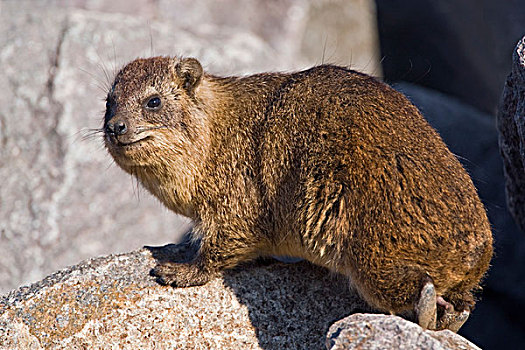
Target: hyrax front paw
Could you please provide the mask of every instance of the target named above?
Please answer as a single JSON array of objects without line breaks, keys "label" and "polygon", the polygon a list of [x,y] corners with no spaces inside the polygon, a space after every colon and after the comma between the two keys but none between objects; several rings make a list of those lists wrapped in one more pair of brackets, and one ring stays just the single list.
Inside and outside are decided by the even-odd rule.
[{"label": "hyrax front paw", "polygon": [[210,274],[204,269],[196,264],[188,263],[180,263],[167,262],[163,263],[159,263],[155,268],[150,271],[150,275],[156,277],[156,281],[160,284],[165,285],[170,285],[174,287],[186,287],[202,285],[208,282],[210,278]]}]

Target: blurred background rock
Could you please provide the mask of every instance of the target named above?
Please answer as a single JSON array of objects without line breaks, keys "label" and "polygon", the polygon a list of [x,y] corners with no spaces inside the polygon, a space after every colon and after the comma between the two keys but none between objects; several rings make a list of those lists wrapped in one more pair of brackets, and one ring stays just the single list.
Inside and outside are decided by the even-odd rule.
[{"label": "blurred background rock", "polygon": [[496,241],[496,254],[481,302],[461,333],[484,348],[518,348],[525,340],[525,326],[520,317],[525,310],[525,235],[519,231],[506,209],[501,161],[498,151],[494,116],[505,78],[510,71],[512,49],[525,31],[525,2],[514,0],[500,2],[485,0],[406,1],[328,0],[219,0],[148,0],[126,1],[78,0],[30,1],[2,0],[0,4],[0,238],[0,293],[37,280],[52,272],[90,257],[133,250],[143,245],[159,245],[177,241],[191,223],[169,212],[112,163],[105,151],[100,134],[84,137],[101,126],[106,90],[116,71],[125,63],[139,56],[164,55],[196,56],[208,71],[219,74],[243,74],[272,70],[297,70],[325,62],[348,66],[385,79],[406,93],[439,131],[454,153],[458,154],[472,176],[489,213]]}]

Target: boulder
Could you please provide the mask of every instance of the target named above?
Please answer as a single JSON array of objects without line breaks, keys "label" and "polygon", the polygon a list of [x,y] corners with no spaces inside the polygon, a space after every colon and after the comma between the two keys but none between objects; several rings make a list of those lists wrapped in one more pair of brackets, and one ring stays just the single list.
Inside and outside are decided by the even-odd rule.
[{"label": "boulder", "polygon": [[444,350],[455,350],[459,349],[468,350],[475,350],[480,348],[475,345],[464,338],[448,330],[440,331],[434,331],[424,330],[416,324],[395,316],[371,314],[354,314],[336,322],[331,326],[327,335],[326,348],[330,350],[335,350],[366,349],[371,350],[394,349],[421,349]]},{"label": "boulder", "polygon": [[525,36],[518,43],[512,55],[513,61],[512,71],[507,78],[501,99],[498,116],[499,144],[504,165],[506,184],[507,203],[509,208],[521,230],[525,232]]},{"label": "boulder", "polygon": [[[93,256],[128,251],[146,244],[159,244],[176,241],[186,222],[170,213],[143,191],[130,177],[113,165],[104,148],[101,135],[97,130],[101,127],[106,89],[117,65],[117,57],[113,58],[114,48],[125,56],[140,55],[143,47],[149,47],[149,29],[146,22],[122,16],[106,16],[83,11],[68,12],[41,2],[3,2],[0,17],[0,62],[3,72],[0,76],[0,159],[0,251],[0,291],[5,292],[20,285],[35,281],[56,270]],[[171,28],[164,26],[153,26],[152,34],[169,32]],[[179,41],[192,42],[191,35],[180,32]]]},{"label": "boulder", "polygon": [[[326,62],[352,66],[356,69],[378,76],[382,74],[380,60],[376,20],[375,2],[371,0],[269,0],[265,1],[249,0],[196,0],[138,0],[131,3],[125,0],[115,0],[110,2],[97,0],[71,0],[66,3],[69,7],[116,14],[122,13],[140,17],[153,21],[167,21],[200,37],[214,37],[217,32],[227,28],[229,32],[242,36],[251,33],[269,45],[272,56],[278,56],[278,63],[272,62],[272,70],[309,68],[314,65]],[[238,67],[233,65],[230,73],[239,74]],[[241,50],[238,54],[245,55]]]},{"label": "boulder", "polygon": [[[203,286],[177,289],[158,285],[147,273],[156,263],[149,250],[143,250],[89,260],[56,273],[35,284],[13,291],[0,300],[0,348],[17,348],[29,343],[34,349],[50,347],[64,349],[115,347],[121,349],[171,348],[246,349],[280,348],[284,344],[301,344],[300,348],[322,348],[325,333],[332,322],[356,310],[363,310],[364,304],[356,295],[348,292],[348,286],[343,278],[328,274],[322,269],[303,263],[288,265],[278,263],[270,265],[248,266],[229,272]],[[168,246],[164,250],[174,251],[178,247]],[[159,257],[159,251],[155,250],[153,254]]]},{"label": "boulder", "polygon": [[[148,273],[157,260],[165,259],[168,254],[179,254],[179,259],[184,260],[191,256],[185,247],[171,245],[156,249],[143,249],[126,254],[114,255],[89,260],[51,275],[33,285],[15,290],[0,299],[0,348],[7,349],[21,348],[86,349],[116,348],[121,349],[151,349],[156,348],[193,349],[320,349],[324,347],[326,333],[333,322],[353,313],[367,311],[367,307],[355,293],[349,290],[346,279],[305,262],[294,264],[273,264],[255,263],[227,272],[203,286],[187,288],[174,288],[157,285]],[[476,349],[468,341],[448,331],[438,332],[425,332],[419,326],[395,316],[379,316],[358,314],[351,319],[359,321],[343,332],[332,329],[329,335],[329,344],[348,344],[336,349],[352,349],[365,339],[372,348],[379,348],[384,344],[409,344],[415,348],[423,348],[431,343],[434,349],[449,349],[453,348]]]}]

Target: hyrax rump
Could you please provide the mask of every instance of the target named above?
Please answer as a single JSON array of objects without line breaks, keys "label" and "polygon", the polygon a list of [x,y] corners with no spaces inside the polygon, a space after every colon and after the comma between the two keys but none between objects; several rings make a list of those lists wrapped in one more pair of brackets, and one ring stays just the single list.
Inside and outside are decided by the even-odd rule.
[{"label": "hyrax rump", "polygon": [[205,73],[198,61],[192,58],[155,57],[132,61],[118,73],[107,97],[104,125],[106,147],[120,167],[137,178],[143,186],[170,209],[194,220],[193,236],[201,238],[200,254],[190,263],[161,263],[152,272],[161,283],[181,287],[204,284],[218,272],[259,256],[282,255],[301,257],[349,277],[353,286],[372,307],[391,313],[415,312],[419,324],[426,328],[458,330],[475,304],[472,292],[477,289],[492,256],[492,235],[484,208],[467,173],[415,107],[400,93],[371,77],[342,67],[324,65],[294,73],[265,73],[242,77],[220,77]]}]

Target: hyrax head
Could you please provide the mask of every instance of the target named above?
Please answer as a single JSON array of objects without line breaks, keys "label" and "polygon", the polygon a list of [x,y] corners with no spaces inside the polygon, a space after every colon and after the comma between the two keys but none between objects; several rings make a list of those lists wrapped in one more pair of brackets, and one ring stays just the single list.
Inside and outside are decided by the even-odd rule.
[{"label": "hyrax head", "polygon": [[107,96],[103,131],[104,129],[106,147],[117,163],[125,170],[138,166],[144,166],[153,165],[161,159],[168,159],[180,153],[192,140],[192,126],[195,122],[192,116],[195,112],[195,93],[200,83],[203,71],[199,62],[192,58],[153,57],[146,59],[137,59],[126,65],[117,75]]}]

